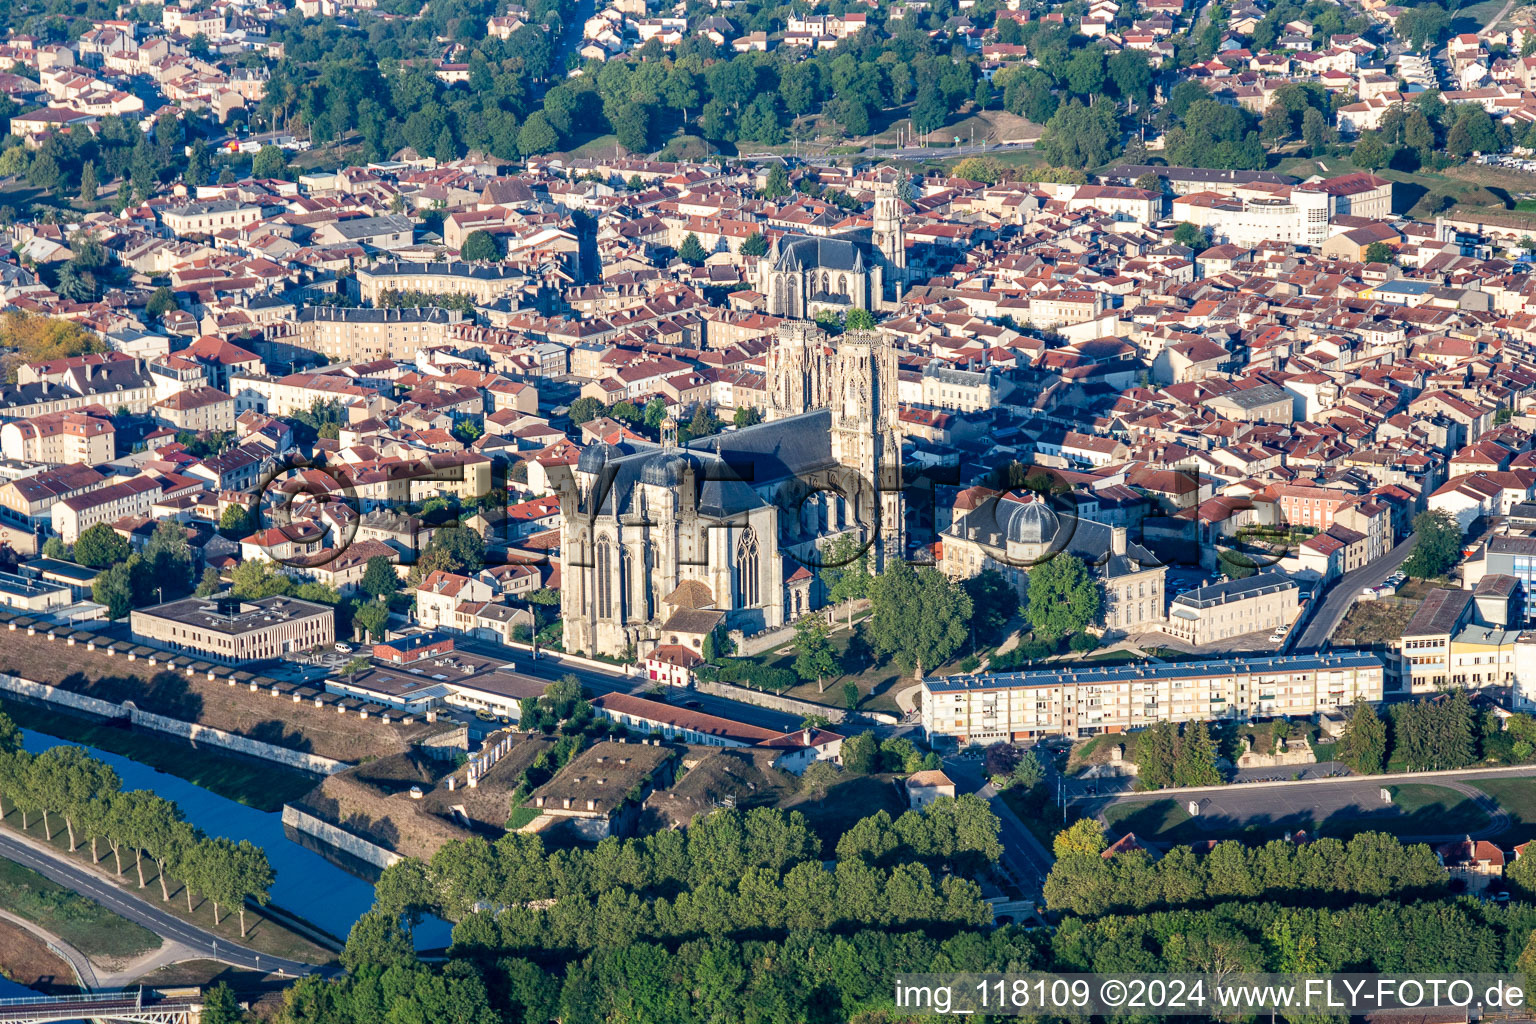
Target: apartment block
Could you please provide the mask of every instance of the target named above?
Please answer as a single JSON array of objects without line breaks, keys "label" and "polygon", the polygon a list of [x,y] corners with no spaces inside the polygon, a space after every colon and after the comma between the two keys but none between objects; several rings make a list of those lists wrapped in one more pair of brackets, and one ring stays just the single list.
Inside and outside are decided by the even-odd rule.
[{"label": "apartment block", "polygon": [[962,746],[1061,735],[1071,738],[1143,728],[1161,721],[1179,722],[1245,718],[1251,716],[1308,715],[1383,699],[1385,665],[1379,658],[1361,651],[1313,655],[1229,659],[1193,664],[1138,664],[929,679],[923,683],[922,722],[928,741],[952,741]]},{"label": "apartment block", "polygon": [[446,345],[454,340],[448,329],[464,320],[462,312],[440,308],[354,308],[315,306],[302,310],[297,317],[298,343],[335,361],[352,362],[386,359],[405,361],[413,360],[419,348]]}]

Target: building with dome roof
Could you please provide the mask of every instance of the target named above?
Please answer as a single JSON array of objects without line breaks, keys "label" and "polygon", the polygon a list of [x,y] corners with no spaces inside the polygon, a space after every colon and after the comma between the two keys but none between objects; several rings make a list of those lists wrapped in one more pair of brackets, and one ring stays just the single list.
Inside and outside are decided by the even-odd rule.
[{"label": "building with dome roof", "polygon": [[566,650],[607,655],[645,654],[659,645],[694,645],[716,622],[749,635],[792,621],[819,605],[818,552],[828,540],[849,532],[868,542],[874,566],[904,554],[896,355],[877,332],[847,332],[834,342],[812,324],[788,322],[769,347],[770,407],[767,422],[679,444],[677,424],[669,419],[661,424],[661,443],[594,444],[581,452],[558,491],[561,496],[562,612]]},{"label": "building with dome roof", "polygon": [[995,569],[1016,587],[1022,600],[1027,598],[1029,568],[1063,551],[1083,560],[1103,588],[1100,625],[1108,632],[1125,635],[1162,629],[1165,620],[1164,583],[1166,569],[1145,547],[1129,540],[1126,528],[1079,518],[1066,498],[1029,495],[988,495],[941,533],[940,569],[955,580],[972,577],[987,569]]}]

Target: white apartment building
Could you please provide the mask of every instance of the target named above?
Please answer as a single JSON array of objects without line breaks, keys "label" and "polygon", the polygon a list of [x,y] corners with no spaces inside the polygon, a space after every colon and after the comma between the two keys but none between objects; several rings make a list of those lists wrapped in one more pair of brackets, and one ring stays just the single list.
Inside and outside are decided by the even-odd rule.
[{"label": "white apartment building", "polygon": [[391,261],[358,268],[355,278],[361,301],[377,304],[380,296],[386,291],[406,292],[411,291],[427,294],[466,294],[478,304],[489,305],[509,294],[519,291],[526,281],[524,271],[511,266],[498,264],[440,263],[412,263]]},{"label": "white apartment building", "polygon": [[413,360],[418,349],[446,344],[451,338],[450,328],[464,320],[462,312],[435,307],[417,308],[356,308],[313,306],[300,311],[297,318],[298,342],[304,347],[339,362],[367,361],[386,358],[401,361]]},{"label": "white apartment building", "polygon": [[1279,572],[1268,571],[1243,579],[1237,579],[1198,588],[1175,598],[1171,603],[1165,632],[1194,645],[1203,645],[1269,629],[1289,627],[1299,611],[1299,586],[1293,579]]},{"label": "white apartment building", "polygon": [[1172,219],[1209,230],[1213,243],[1252,248],[1266,241],[1286,242],[1299,245],[1319,246],[1327,239],[1333,198],[1325,191],[1308,187],[1255,185],[1236,190],[1230,197],[1211,193],[1196,193],[1175,198],[1172,205]]},{"label": "white apartment building", "polygon": [[1066,667],[999,675],[961,676],[923,681],[922,724],[928,741],[949,740],[963,746],[1062,735],[1072,738],[1101,733],[1119,733],[1165,721],[1180,722],[1267,715],[1307,715],[1350,707],[1360,701],[1379,702],[1383,697],[1385,667],[1380,658],[1361,652],[1242,659],[1238,658],[1193,664],[1134,664],[1073,669]]},{"label": "white apartment building", "polygon": [[125,516],[148,516],[155,503],[162,497],[163,489],[160,480],[150,476],[139,476],[61,501],[53,508],[53,526],[65,543],[73,544],[82,532],[99,523],[110,523]]}]

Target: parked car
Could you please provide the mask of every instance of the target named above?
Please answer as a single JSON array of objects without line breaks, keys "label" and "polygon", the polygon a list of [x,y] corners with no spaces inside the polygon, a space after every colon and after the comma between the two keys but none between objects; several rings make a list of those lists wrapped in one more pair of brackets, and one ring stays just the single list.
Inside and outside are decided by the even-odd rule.
[{"label": "parked car", "polygon": [[334,646],[335,652],[343,654],[349,654],[353,652],[353,647],[349,644],[342,642],[337,642]]}]

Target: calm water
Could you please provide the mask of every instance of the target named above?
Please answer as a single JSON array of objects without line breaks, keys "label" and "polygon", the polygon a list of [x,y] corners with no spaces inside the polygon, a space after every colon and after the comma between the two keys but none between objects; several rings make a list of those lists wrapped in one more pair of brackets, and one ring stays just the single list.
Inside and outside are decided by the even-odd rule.
[{"label": "calm water", "polygon": [[[374,896],[371,883],[347,872],[320,855],[287,838],[278,812],[263,812],[225,798],[189,782],[110,752],[87,747],[93,756],[112,766],[122,779],[124,789],[148,789],[179,805],[188,821],[210,836],[223,836],[237,841],[244,838],[264,848],[277,876],[272,891],[272,903],[312,923],[331,934],[344,939],[357,919],[370,907]],[[447,923],[429,918],[414,930],[419,947],[445,946],[450,935]],[[23,730],[25,748],[35,753],[68,742],[30,730]],[[14,994],[0,987],[0,998]]]}]

